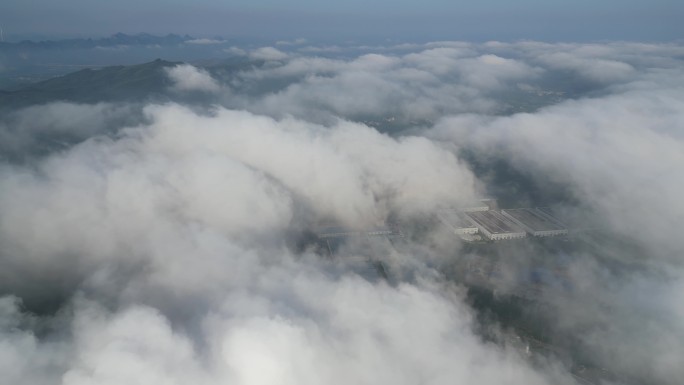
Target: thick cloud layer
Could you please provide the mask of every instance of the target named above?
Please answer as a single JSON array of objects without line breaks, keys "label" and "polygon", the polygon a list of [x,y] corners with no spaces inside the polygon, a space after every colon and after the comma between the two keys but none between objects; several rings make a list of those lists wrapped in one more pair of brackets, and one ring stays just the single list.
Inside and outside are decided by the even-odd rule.
[{"label": "thick cloud layer", "polygon": [[540,71],[514,59],[508,59],[489,54],[480,55],[465,48],[440,47],[409,54],[400,57],[372,53],[360,56],[350,61],[295,56],[288,60],[261,70],[245,73],[236,85],[240,87],[255,82],[273,81],[280,78],[298,79],[283,89],[263,97],[250,110],[276,115],[289,114],[305,117],[315,117],[326,112],[356,118],[377,117],[380,111],[385,117],[413,121],[429,120],[440,114],[449,112],[472,111],[484,112],[494,110],[497,106],[486,96],[492,92],[501,90],[506,82],[518,81],[536,77]]},{"label": "thick cloud layer", "polygon": [[[311,57],[299,42],[250,52],[260,63],[229,74],[182,65],[168,71],[177,92],[210,94],[215,105],[196,108],[173,103],[138,106],[112,104],[84,105],[57,103],[27,108],[3,117],[0,133],[15,147],[2,147],[5,160],[0,171],[0,371],[10,382],[36,384],[183,383],[294,384],[391,383],[572,384],[585,370],[580,361],[605,370],[599,378],[616,383],[680,383],[684,341],[682,245],[677,226],[684,216],[682,172],[684,168],[684,69],[679,46],[624,43],[581,45],[572,44],[443,42],[389,47],[355,47],[354,57]],[[546,289],[524,311],[541,316],[555,346],[543,357],[526,349],[515,328],[487,321],[465,287],[442,268],[471,258],[472,249],[420,220],[444,206],[462,206],[488,193],[522,185],[514,176],[504,181],[495,167],[481,169],[488,161],[505,163],[510,175],[524,176],[541,194],[561,189],[568,199],[564,204],[588,232],[572,241],[582,246],[549,251],[541,245],[496,246],[506,260],[496,296],[515,295],[514,269],[563,254],[571,290]],[[395,243],[364,241],[342,247],[338,258],[328,258],[304,240],[319,224],[343,224],[355,229],[370,228],[389,219],[405,226],[405,238]],[[364,279],[369,261],[382,262],[388,279]],[[531,192],[515,190],[532,204]],[[61,145],[43,138],[55,134]]]},{"label": "thick cloud layer", "polygon": [[[446,115],[460,113],[508,114],[520,111],[531,111],[567,98],[575,98],[591,93],[605,94],[607,87],[629,83],[654,71],[679,68],[680,64],[676,58],[683,49],[675,45],[650,45],[638,43],[582,44],[552,44],[533,42],[510,43],[492,42],[477,44],[462,42],[436,42],[425,44],[405,44],[393,46],[302,47],[285,55],[282,51],[275,57],[260,57],[269,61],[262,67],[242,72],[230,78],[229,87],[233,92],[225,102],[234,107],[275,116],[293,115],[306,119],[324,119],[331,114],[361,121],[387,120],[412,126],[434,122]],[[254,52],[274,52],[273,47],[265,47]]]}]

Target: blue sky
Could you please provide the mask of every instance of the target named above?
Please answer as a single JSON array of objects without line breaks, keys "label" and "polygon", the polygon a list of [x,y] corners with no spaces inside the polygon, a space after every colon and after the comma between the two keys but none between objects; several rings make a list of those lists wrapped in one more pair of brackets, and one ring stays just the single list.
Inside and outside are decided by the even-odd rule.
[{"label": "blue sky", "polygon": [[677,40],[683,37],[684,2],[669,0],[646,1],[624,0],[587,1],[531,0],[510,1],[498,0],[463,1],[430,0],[424,1],[390,0],[333,2],[309,0],[276,1],[160,0],[137,1],[123,0],[108,2],[101,0],[3,0],[0,6],[0,23],[9,39],[33,37],[105,36],[116,32],[185,33],[197,36],[253,37],[267,39],[303,37],[313,40],[360,39],[430,40],[434,39],[503,40],[533,39],[550,41],[589,40]]}]

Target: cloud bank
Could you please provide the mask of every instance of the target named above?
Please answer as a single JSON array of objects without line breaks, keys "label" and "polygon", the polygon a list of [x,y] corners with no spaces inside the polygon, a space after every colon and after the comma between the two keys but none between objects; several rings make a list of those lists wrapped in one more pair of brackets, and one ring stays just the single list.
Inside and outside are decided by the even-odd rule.
[{"label": "cloud bank", "polygon": [[[158,104],[140,105],[51,103],[11,112],[0,119],[3,158],[0,173],[0,370],[9,381],[36,384],[179,383],[217,384],[458,383],[569,384],[586,382],[588,371],[597,371],[594,383],[677,383],[681,380],[684,339],[682,245],[677,226],[684,217],[682,169],[684,165],[684,73],[679,46],[629,43],[581,44],[436,42],[429,44],[354,48],[357,56],[309,56],[298,41],[289,52],[264,47],[251,53],[259,61],[231,72],[182,64],[167,71],[175,92],[211,94],[210,105]],[[546,334],[547,347],[531,345],[530,332],[480,306],[469,284],[452,276],[449,269],[480,252],[425,221],[440,207],[461,206],[492,192],[509,193],[510,201],[533,205],[538,194],[565,196],[564,206],[588,229],[571,238],[571,246],[550,247],[542,242],[492,246],[492,253],[504,256],[495,300],[515,305],[515,275],[528,266],[562,258],[569,289],[547,287],[535,300],[516,307]],[[341,224],[360,230],[386,221],[404,225],[405,237],[391,242],[358,241],[330,257],[307,240],[319,224]],[[367,262],[382,262],[387,278],[366,279]]]}]

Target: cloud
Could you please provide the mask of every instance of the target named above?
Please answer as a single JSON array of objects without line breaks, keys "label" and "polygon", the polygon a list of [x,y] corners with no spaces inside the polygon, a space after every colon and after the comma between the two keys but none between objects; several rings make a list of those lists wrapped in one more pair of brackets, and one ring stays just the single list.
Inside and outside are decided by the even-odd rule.
[{"label": "cloud", "polygon": [[[468,169],[449,152],[422,138],[394,139],[361,125],[342,122],[333,127],[327,128],[291,119],[280,121],[243,112],[219,109],[211,116],[203,116],[176,105],[148,107],[146,113],[150,124],[122,131],[119,139],[95,138],[48,157],[35,171],[21,166],[7,166],[0,170],[2,177],[0,205],[5,213],[0,221],[0,237],[3,243],[4,283],[25,298],[46,295],[55,287],[70,290],[100,266],[121,260],[125,267],[157,260],[173,272],[173,280],[198,284],[204,280],[205,269],[192,270],[175,264],[162,262],[169,252],[194,254],[192,242],[179,235],[185,232],[195,233],[220,247],[227,247],[221,236],[242,244],[261,243],[279,245],[291,227],[303,222],[312,226],[316,220],[327,219],[362,227],[373,225],[393,211],[410,215],[428,210],[438,205],[470,200],[477,192],[477,185]],[[41,288],[28,285],[32,280],[42,280]],[[216,270],[219,258],[207,265]],[[136,245],[136,251],[127,251],[127,245]],[[30,275],[31,280],[16,280]]]},{"label": "cloud", "polygon": [[573,70],[590,79],[601,82],[610,83],[621,80],[630,79],[634,72],[634,68],[626,63],[614,60],[592,59],[577,58],[576,56],[566,53],[552,53],[554,54],[543,55],[540,59],[553,68]]},{"label": "cloud", "polygon": [[3,158],[10,160],[24,159],[66,148],[74,144],[96,135],[115,133],[121,126],[135,122],[142,116],[135,106],[128,104],[102,103],[94,104],[77,104],[61,102],[53,102],[43,105],[36,105],[10,112],[0,118],[0,153]]},{"label": "cloud", "polygon": [[288,54],[277,49],[273,47],[261,47],[250,52],[249,55],[252,59],[260,60],[273,61],[285,60],[288,56]]},{"label": "cloud", "polygon": [[392,118],[404,124],[435,120],[441,114],[469,111],[478,112],[492,112],[503,108],[495,99],[494,93],[517,87],[517,82],[534,82],[545,72],[542,68],[529,66],[525,62],[489,54],[480,55],[472,46],[458,44],[451,46],[431,46],[426,49],[398,56],[373,53],[362,55],[349,60],[312,57],[292,57],[279,63],[252,71],[241,72],[234,81],[236,95],[243,88],[248,89],[259,88],[255,84],[282,84],[275,81],[279,78],[286,85],[270,93],[234,106],[238,108],[247,108],[254,112],[278,116],[289,113],[301,118],[319,117],[319,122],[326,113],[351,119],[365,121]]},{"label": "cloud", "polygon": [[196,91],[214,93],[219,91],[221,87],[215,79],[213,79],[209,73],[203,70],[188,64],[185,64],[166,69],[166,72],[173,84],[172,89],[183,92],[192,91]]},{"label": "cloud", "polygon": [[306,53],[337,53],[341,52],[345,49],[341,47],[336,45],[331,45],[329,46],[307,46],[299,48],[298,47],[298,51]]},{"label": "cloud", "polygon": [[[286,245],[288,228],[310,214],[361,224],[365,219],[375,220],[390,206],[399,211],[432,210],[433,204],[471,198],[475,192],[471,173],[449,152],[421,137],[394,139],[362,125],[341,121],[331,128],[292,119],[279,121],[245,112],[217,109],[208,115],[200,115],[180,105],[148,106],[144,124],[124,129],[115,139],[98,137],[46,157],[36,168],[6,165],[1,172],[3,290],[12,290],[33,306],[57,290],[66,297],[62,305],[72,310],[56,317],[44,317],[41,322],[57,326],[60,345],[56,347],[29,329],[7,340],[15,360],[25,353],[37,358],[30,362],[32,373],[44,373],[46,383],[60,381],[67,384],[108,383],[113,381],[151,381],[169,383],[412,383],[427,379],[433,383],[451,383],[454,379],[498,383],[504,378],[514,383],[544,383],[551,377],[565,378],[561,372],[543,373],[529,367],[517,353],[483,343],[471,331],[471,312],[462,304],[458,290],[428,282],[393,287],[384,283],[373,284],[348,272],[326,273],[330,267],[308,252],[294,256]],[[0,324],[12,330],[17,319],[25,318],[16,299],[4,297]],[[13,367],[13,377],[42,381],[38,374],[23,377],[29,368]],[[22,348],[19,340],[31,342]]]},{"label": "cloud", "polygon": [[73,365],[62,377],[62,383],[71,385],[86,384],[102,384],[114,382],[136,383],[140,382],[169,383],[179,384],[188,382],[199,383],[207,383],[196,362],[195,352],[190,341],[172,330],[168,321],[155,310],[145,307],[134,307],[113,316],[107,314],[100,309],[87,307],[78,312],[74,321],[76,336],[76,349]]},{"label": "cloud", "polygon": [[[229,80],[234,92],[225,102],[231,107],[279,117],[289,114],[319,122],[330,121],[331,116],[340,116],[357,121],[374,122],[392,118],[396,126],[412,126],[434,122],[445,115],[464,113],[493,114],[508,114],[512,112],[531,112],[564,99],[611,92],[608,88],[637,83],[637,79],[646,79],[652,71],[677,69],[680,64],[673,58],[680,54],[681,46],[662,44],[625,43],[590,44],[524,42],[512,43],[490,42],[483,44],[460,42],[436,42],[423,44],[366,47],[349,45],[333,47],[323,46],[308,46],[301,53],[312,52],[326,57],[299,55],[286,58],[279,56],[280,61],[238,72]],[[392,65],[373,67],[368,62],[382,58]]]},{"label": "cloud", "polygon": [[[363,280],[350,278],[336,283],[320,276],[302,276],[294,288],[280,276],[268,274],[271,288],[258,285],[251,294],[233,294],[215,311],[202,317],[201,335],[207,346],[206,351],[199,355],[196,343],[158,311],[148,306],[130,306],[113,313],[87,300],[76,303],[70,324],[73,329],[72,352],[47,374],[46,382],[61,381],[66,384],[102,384],[121,381],[130,382],[142,381],[209,384],[231,382],[239,384],[270,383],[334,384],[375,382],[408,384],[423,380],[438,384],[478,380],[484,384],[495,384],[505,380],[515,384],[571,383],[560,375],[545,375],[527,367],[515,353],[502,351],[491,345],[483,344],[468,332],[470,318],[464,310],[455,308],[438,293],[409,286],[397,288],[373,286]],[[34,349],[47,358],[55,359],[60,351],[51,351],[45,342],[37,342]],[[285,311],[283,300],[289,305],[314,310],[311,316]],[[284,285],[286,297],[269,299],[274,286]],[[40,376],[27,372],[29,380]],[[352,301],[354,306],[338,306]],[[401,318],[395,311],[403,308]]]},{"label": "cloud", "polygon": [[212,39],[204,38],[200,38],[198,39],[186,40],[185,43],[190,44],[205,45],[224,44],[225,42],[224,40]]},{"label": "cloud", "polygon": [[129,45],[115,45],[113,46],[97,46],[93,49],[99,50],[106,51],[125,51],[131,48],[130,47]]},{"label": "cloud", "polygon": [[684,206],[680,203],[684,181],[676,170],[684,167],[684,139],[677,128],[684,125],[683,95],[681,91],[684,75],[681,68],[647,75],[613,90],[610,95],[560,103],[533,113],[500,117],[462,116],[444,119],[433,131],[434,138],[453,141],[475,153],[504,159],[543,184],[558,183],[586,210],[582,220],[587,227],[596,226],[606,238],[585,249],[584,254],[574,251],[569,275],[576,286],[574,295],[562,298],[548,294],[557,334],[581,335],[581,344],[597,362],[638,381],[652,380],[666,384],[675,384],[682,375],[681,369],[671,364],[673,357],[683,357],[684,352],[668,341],[682,341],[684,334],[678,303],[682,300],[681,284],[682,272],[679,257],[684,249],[678,235],[678,222],[684,215]]},{"label": "cloud", "polygon": [[248,102],[252,111],[279,116],[286,113],[309,118],[325,113],[356,119],[367,117],[395,117],[404,120],[432,119],[441,109],[452,110],[468,109],[487,110],[492,104],[485,100],[472,88],[440,83],[438,76],[422,69],[405,66],[401,58],[375,54],[361,56],[349,62],[336,60],[311,58],[293,59],[284,65],[244,74],[245,82],[261,81],[261,79],[273,79],[284,76],[302,76],[301,80],[290,84],[284,88],[257,100]]},{"label": "cloud", "polygon": [[[485,151],[505,151],[511,161],[520,162],[519,167],[533,170],[568,182],[586,202],[596,205],[610,218],[619,217],[614,226],[622,229],[632,237],[659,237],[666,243],[674,226],[666,219],[684,215],[684,208],[678,202],[684,182],[672,171],[684,162],[681,155],[684,147],[681,136],[670,127],[679,127],[684,121],[684,111],[680,107],[682,96],[673,91],[682,82],[682,78],[661,78],[657,89],[630,91],[601,98],[569,102],[545,109],[536,114],[521,114],[487,121],[474,116],[445,121],[441,128],[454,127],[454,134],[462,143],[464,139]],[[639,218],[659,216],[667,221],[652,224],[653,228],[637,230]],[[641,202],[649,202],[645,207]]]},{"label": "cloud", "polygon": [[278,41],[277,40],[276,45],[287,46],[298,45],[302,45],[307,43],[307,39],[301,38],[296,38],[298,39],[290,40],[284,40]]},{"label": "cloud", "polygon": [[248,52],[241,48],[233,46],[230,47],[224,50],[224,52],[240,56],[246,56]]}]

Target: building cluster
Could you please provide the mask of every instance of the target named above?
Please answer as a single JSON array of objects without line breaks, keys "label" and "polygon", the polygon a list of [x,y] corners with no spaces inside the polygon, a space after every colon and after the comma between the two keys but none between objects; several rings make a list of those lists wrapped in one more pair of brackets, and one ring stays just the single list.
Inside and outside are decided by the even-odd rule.
[{"label": "building cluster", "polygon": [[455,209],[447,209],[440,211],[437,215],[441,222],[458,235],[462,237],[479,234],[488,239],[494,241],[524,238],[528,235],[538,237],[568,235],[568,229],[561,221],[554,217],[548,208],[527,208],[496,210],[492,209],[492,203],[488,201],[487,204],[475,205],[470,207]]},{"label": "building cluster", "polygon": [[[468,206],[456,208],[443,209],[437,212],[437,218],[452,232],[467,241],[476,241],[484,238],[493,241],[507,240],[524,238],[528,236],[539,237],[559,236],[568,234],[568,228],[554,213],[549,207],[503,209],[499,209],[495,199],[485,199]],[[396,224],[390,224],[380,221],[375,226],[363,228],[352,228],[336,224],[331,224],[320,226],[315,230],[316,235],[319,240],[328,244],[332,242],[339,242],[352,238],[390,238],[403,237],[402,233]]]}]

